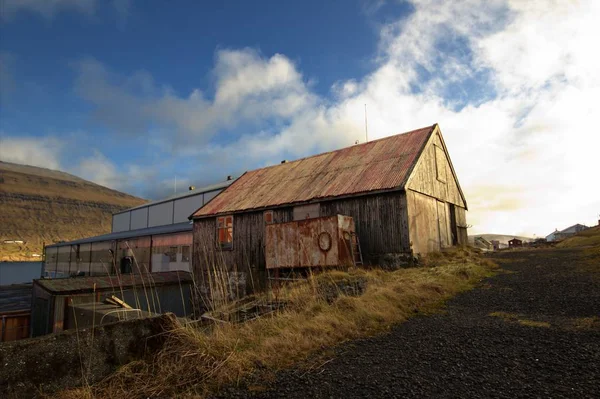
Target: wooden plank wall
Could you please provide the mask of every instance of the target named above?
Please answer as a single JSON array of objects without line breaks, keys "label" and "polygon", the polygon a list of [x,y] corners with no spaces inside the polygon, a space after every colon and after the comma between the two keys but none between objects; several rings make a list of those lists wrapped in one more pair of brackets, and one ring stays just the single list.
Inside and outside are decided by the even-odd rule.
[{"label": "wooden plank wall", "polygon": [[354,218],[356,232],[359,238],[363,254],[370,262],[377,262],[379,255],[389,253],[402,253],[410,251],[408,228],[408,214],[405,194],[400,192],[364,196],[325,202],[321,202],[321,216],[345,215]]},{"label": "wooden plank wall", "polygon": [[468,245],[468,237],[466,217],[466,210],[461,207],[456,207],[456,213],[458,236],[458,245]]},{"label": "wooden plank wall", "polygon": [[[430,252],[437,251],[452,245],[452,234],[450,215],[449,204],[438,200],[434,198],[408,189],[407,194],[408,205],[410,241],[412,242],[412,249],[414,254],[425,254]],[[455,205],[458,245],[467,245],[466,212],[464,208]]]},{"label": "wooden plank wall", "polygon": [[[267,288],[267,277],[265,261],[265,233],[263,211],[234,214],[233,227],[233,250],[218,250],[216,240],[216,218],[199,219],[194,222],[193,256],[192,256],[194,273],[203,295],[208,292],[211,279],[218,278],[223,281],[227,276],[215,277],[220,270],[245,280],[246,294]],[[339,214],[353,217],[365,259],[376,263],[379,255],[390,253],[405,253],[410,251],[406,197],[403,192],[398,192],[321,202],[320,216],[333,216]],[[273,210],[274,223],[280,223],[293,221],[293,207]]]},{"label": "wooden plank wall", "polygon": [[457,183],[453,176],[447,154],[438,155],[437,158],[445,160],[444,164],[439,166],[444,168],[442,175],[446,177],[441,180],[438,177],[436,162],[436,147],[443,148],[441,140],[438,134],[432,136],[429,142],[425,148],[409,180],[406,185],[406,189],[408,189],[437,198],[464,208],[465,206],[459,191]]},{"label": "wooden plank wall", "polygon": [[[265,233],[263,211],[235,214],[233,220],[233,250],[223,250],[217,249],[217,243],[216,218],[199,219],[194,222],[193,252],[192,257],[194,274],[201,291],[206,291],[211,283],[210,278],[217,278],[222,280],[230,278],[237,278],[239,285],[245,285],[237,288],[241,296],[266,289],[267,277],[265,263],[264,241]],[[292,208],[273,209],[273,219],[275,223],[282,223],[292,221],[293,215]],[[219,272],[227,274],[215,277]],[[209,292],[201,292],[202,295]]]},{"label": "wooden plank wall", "polygon": [[418,254],[423,254],[440,250],[439,233],[439,223],[437,213],[437,205],[438,201],[434,198],[410,190],[406,192],[408,204],[409,226],[410,240],[412,244],[413,253]]}]

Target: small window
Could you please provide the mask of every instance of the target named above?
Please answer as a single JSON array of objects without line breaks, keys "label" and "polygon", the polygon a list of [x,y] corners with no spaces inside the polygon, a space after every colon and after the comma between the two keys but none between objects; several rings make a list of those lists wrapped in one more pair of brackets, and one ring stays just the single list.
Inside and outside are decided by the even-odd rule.
[{"label": "small window", "polygon": [[169,250],[168,254],[169,258],[169,262],[175,262],[177,261],[177,257],[178,247],[176,246],[172,246],[168,248],[170,249]]},{"label": "small window", "polygon": [[182,254],[182,262],[189,262],[190,260],[190,246],[185,245],[187,246],[182,246],[181,250]]},{"label": "small window", "polygon": [[233,249],[233,216],[230,216],[217,217],[217,237],[218,245],[220,249]]},{"label": "small window", "polygon": [[436,176],[438,180],[445,183],[446,181],[446,158],[444,150],[438,146],[434,146],[435,150]]},{"label": "small window", "polygon": [[264,220],[265,224],[271,224],[274,222],[273,219],[273,211],[265,211],[264,214]]}]

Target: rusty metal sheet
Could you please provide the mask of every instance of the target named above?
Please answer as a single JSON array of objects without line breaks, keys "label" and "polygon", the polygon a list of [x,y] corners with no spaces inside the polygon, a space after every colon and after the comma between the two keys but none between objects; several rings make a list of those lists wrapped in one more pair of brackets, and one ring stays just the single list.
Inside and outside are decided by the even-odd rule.
[{"label": "rusty metal sheet", "polygon": [[400,189],[408,176],[428,138],[437,126],[433,125],[428,127],[350,147],[301,159],[295,161],[246,172],[219,195],[194,214],[194,218],[208,217],[220,214],[299,203],[319,199],[384,190]]},{"label": "rusty metal sheet", "polygon": [[353,264],[350,234],[354,232],[354,220],[348,216],[337,215],[333,216],[301,220],[285,223],[266,225],[266,235],[265,252],[267,269],[303,267],[329,267]]}]

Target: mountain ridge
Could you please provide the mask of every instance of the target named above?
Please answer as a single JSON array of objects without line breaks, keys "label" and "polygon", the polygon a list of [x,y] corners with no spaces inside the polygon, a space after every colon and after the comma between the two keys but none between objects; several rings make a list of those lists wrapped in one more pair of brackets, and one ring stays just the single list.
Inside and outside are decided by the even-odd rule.
[{"label": "mountain ridge", "polygon": [[[23,165],[0,161],[0,260],[32,260],[32,254],[42,254],[44,244],[61,241],[65,241],[102,234],[110,232],[112,219],[112,213],[143,204],[146,200],[102,186],[65,172],[28,165]],[[4,243],[17,240],[25,243]]]}]

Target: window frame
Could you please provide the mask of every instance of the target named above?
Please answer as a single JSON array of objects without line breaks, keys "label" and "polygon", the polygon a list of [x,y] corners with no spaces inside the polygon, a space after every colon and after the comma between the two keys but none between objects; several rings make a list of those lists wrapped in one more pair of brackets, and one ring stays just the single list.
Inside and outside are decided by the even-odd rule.
[{"label": "window frame", "polygon": [[[228,215],[218,216],[216,219],[216,239],[217,249],[222,250],[233,250],[233,237],[234,231],[233,227],[234,221],[233,215]],[[225,233],[225,238],[230,237],[230,241],[222,241],[221,238],[222,237],[221,233],[223,230]]]},{"label": "window frame", "polygon": [[[442,158],[446,161],[446,155],[444,149],[440,146],[436,144],[433,145],[434,149],[434,155],[436,171],[436,179],[442,183],[446,183],[447,181],[447,171],[445,167],[445,163],[442,165],[439,164],[438,157],[438,152]],[[443,169],[443,175],[439,172]]]},{"label": "window frame", "polygon": [[[265,225],[271,224],[275,223],[274,218],[274,214],[273,210],[268,210],[263,212],[263,220]],[[270,220],[266,220],[269,219],[270,217]]]},{"label": "window frame", "polygon": [[[169,263],[176,263],[177,261],[178,246],[169,246],[169,252],[168,250],[169,258]],[[174,253],[173,250],[173,249],[175,249]]]},{"label": "window frame", "polygon": [[[182,253],[181,261],[184,262],[190,262],[191,258],[191,246],[189,245],[182,245],[181,248],[181,255]],[[185,249],[187,249],[187,260],[184,253],[184,252]]]}]

